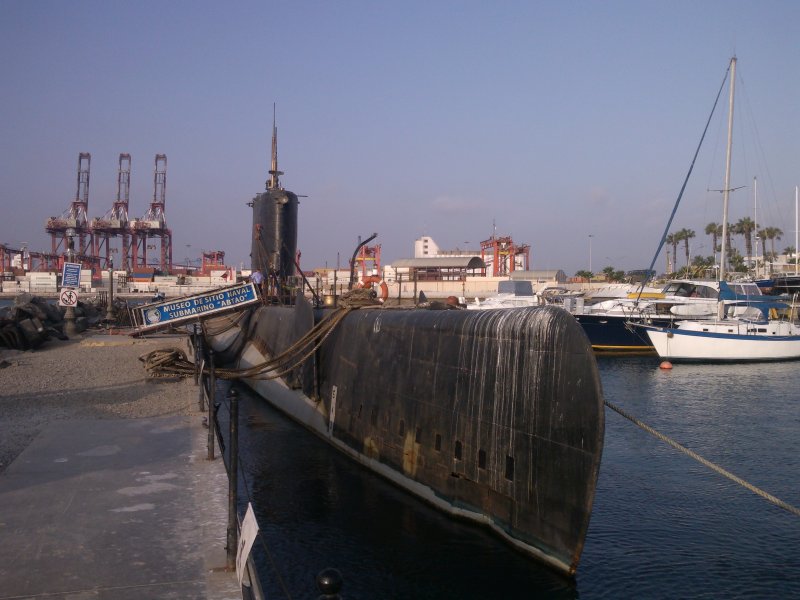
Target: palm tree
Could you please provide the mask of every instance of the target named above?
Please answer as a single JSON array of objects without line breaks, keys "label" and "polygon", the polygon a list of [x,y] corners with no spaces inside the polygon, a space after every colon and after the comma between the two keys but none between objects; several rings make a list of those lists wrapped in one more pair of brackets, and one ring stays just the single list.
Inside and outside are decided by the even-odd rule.
[{"label": "palm tree", "polygon": [[[677,246],[680,240],[678,236],[680,233],[671,233],[666,236],[665,240],[672,248],[672,256],[673,258],[671,266],[668,264],[668,270],[671,273],[675,271],[675,264],[676,260]],[[669,263],[669,250],[668,253],[668,263]]]},{"label": "palm tree", "polygon": [[783,253],[787,258],[787,263],[796,263],[797,261],[796,254],[795,256],[796,251],[795,246],[791,245],[784,248]]},{"label": "palm tree", "polygon": [[726,239],[727,247],[728,251],[727,254],[731,254],[734,249],[731,238],[734,231],[734,225],[729,222],[727,226]]},{"label": "palm tree", "polygon": [[748,217],[743,217],[734,226],[734,233],[744,236],[745,244],[746,256],[752,260],[752,234],[755,229],[755,223]]},{"label": "palm tree", "polygon": [[689,240],[695,237],[695,233],[694,230],[684,228],[677,234],[680,236],[679,239],[684,242],[685,254],[686,258],[686,262],[687,268],[690,263],[690,259]]},{"label": "palm tree", "polygon": [[587,270],[580,270],[576,272],[575,276],[580,278],[585,279],[591,282],[594,276],[593,273]]},{"label": "palm tree", "polygon": [[766,227],[760,232],[761,238],[767,239],[771,241],[771,251],[774,256],[775,254],[775,241],[780,239],[783,234],[782,230],[776,227]]},{"label": "palm tree", "polygon": [[731,251],[729,260],[731,269],[735,272],[746,272],[747,268],[744,261],[744,258],[739,251],[734,248]]},{"label": "palm tree", "polygon": [[622,282],[625,278],[625,272],[621,270],[617,270],[612,266],[606,266],[602,271],[605,276],[607,281],[612,282]]},{"label": "palm tree", "polygon": [[718,249],[718,242],[722,232],[722,225],[712,222],[707,224],[704,231],[706,235],[712,235],[712,252],[716,253]]}]

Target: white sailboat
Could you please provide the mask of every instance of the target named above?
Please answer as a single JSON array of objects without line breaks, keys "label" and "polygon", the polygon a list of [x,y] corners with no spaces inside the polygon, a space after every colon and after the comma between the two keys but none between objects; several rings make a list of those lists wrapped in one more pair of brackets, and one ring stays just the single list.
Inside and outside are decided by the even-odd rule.
[{"label": "white sailboat", "polygon": [[[674,327],[640,326],[645,329],[656,351],[661,358],[678,361],[716,362],[733,361],[768,361],[800,359],[800,327],[791,322],[771,319],[768,312],[754,308],[734,318],[729,316],[733,303],[720,294],[717,317],[713,319],[688,320],[678,321]],[[732,137],[736,57],[732,57],[730,64],[730,89],[725,184],[723,192],[723,218],[722,247],[719,276],[721,288],[725,277]]]}]

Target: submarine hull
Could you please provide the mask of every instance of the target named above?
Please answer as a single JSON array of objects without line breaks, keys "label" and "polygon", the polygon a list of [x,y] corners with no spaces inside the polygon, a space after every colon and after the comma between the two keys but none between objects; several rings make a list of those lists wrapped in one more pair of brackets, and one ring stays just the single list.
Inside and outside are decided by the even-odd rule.
[{"label": "submarine hull", "polygon": [[[567,575],[575,574],[588,527],[601,458],[604,432],[603,398],[596,364],[587,338],[571,314],[554,307],[478,311],[377,309],[354,310],[343,316],[319,348],[298,367],[273,380],[256,376],[245,380],[260,396],[359,462],[448,513],[486,525],[512,545]],[[295,306],[261,306],[241,322],[241,350],[235,363],[241,368],[255,367],[292,346],[316,324],[340,312],[314,309],[301,298]]]}]

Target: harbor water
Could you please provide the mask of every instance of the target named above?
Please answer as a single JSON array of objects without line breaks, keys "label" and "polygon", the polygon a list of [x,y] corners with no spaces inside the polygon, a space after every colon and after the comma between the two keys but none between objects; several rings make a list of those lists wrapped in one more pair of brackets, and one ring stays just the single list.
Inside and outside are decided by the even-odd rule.
[{"label": "harbor water", "polygon": [[[242,388],[240,416],[243,478],[241,494],[252,500],[262,533],[254,548],[267,598],[316,598],[319,594],[313,578],[324,568],[333,567],[342,572],[344,598],[482,599],[487,598],[799,598],[800,594],[800,518],[713,471],[607,409],[605,445],[592,519],[576,580],[566,580],[515,551],[483,529],[452,520],[333,450],[319,439]],[[605,399],[702,456],[794,506],[800,506],[800,403],[797,395],[798,363],[715,365],[677,365],[670,371],[660,370],[656,358],[599,359]],[[222,429],[227,428],[226,399],[219,412]]]}]

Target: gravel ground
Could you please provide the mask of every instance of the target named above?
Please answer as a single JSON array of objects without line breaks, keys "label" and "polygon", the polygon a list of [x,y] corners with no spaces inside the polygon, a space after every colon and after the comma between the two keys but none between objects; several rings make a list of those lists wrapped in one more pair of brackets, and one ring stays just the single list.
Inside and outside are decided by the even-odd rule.
[{"label": "gravel ground", "polygon": [[173,415],[189,415],[197,412],[198,390],[192,378],[150,378],[138,357],[158,348],[179,348],[188,353],[188,337],[180,335],[158,335],[145,339],[136,339],[123,335],[103,335],[86,332],[68,341],[50,340],[37,350],[24,352],[0,349],[0,474],[29,445],[46,424],[52,421],[79,418],[113,419],[154,417]]}]

